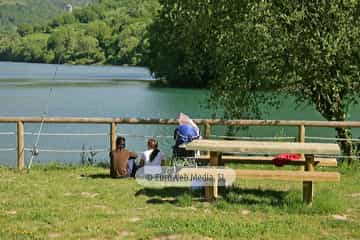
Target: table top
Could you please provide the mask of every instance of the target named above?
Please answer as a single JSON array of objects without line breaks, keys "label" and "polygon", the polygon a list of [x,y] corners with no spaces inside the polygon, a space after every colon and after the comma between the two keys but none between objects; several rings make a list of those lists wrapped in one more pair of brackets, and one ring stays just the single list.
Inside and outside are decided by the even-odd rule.
[{"label": "table top", "polygon": [[253,141],[231,140],[214,140],[203,139],[199,140],[195,140],[189,143],[185,144],[186,150],[197,150],[204,151],[223,152],[250,153],[273,154],[289,153],[308,154],[324,154],[337,155],[341,153],[340,148],[338,144],[328,143],[310,143],[290,142],[268,141]]}]

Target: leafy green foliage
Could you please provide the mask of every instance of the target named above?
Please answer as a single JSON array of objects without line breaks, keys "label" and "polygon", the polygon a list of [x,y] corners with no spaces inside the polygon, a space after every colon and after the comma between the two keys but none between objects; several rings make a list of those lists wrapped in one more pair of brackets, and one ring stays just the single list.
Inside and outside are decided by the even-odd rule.
[{"label": "leafy green foliage", "polygon": [[104,55],[99,47],[99,44],[97,39],[91,36],[87,36],[82,32],[77,32],[70,28],[60,28],[55,32],[50,35],[48,42],[48,49],[54,52],[56,61],[60,62],[64,62],[78,64],[89,64],[97,62],[100,62],[104,60]]},{"label": "leafy green foliage", "polygon": [[70,13],[65,13],[53,19],[50,23],[50,27],[55,28],[60,26],[63,25],[71,24],[76,23],[76,19],[74,15]]},{"label": "leafy green foliage", "polygon": [[0,31],[7,31],[15,32],[17,26],[21,24],[29,24],[44,23],[50,19],[64,12],[64,5],[70,2],[76,8],[95,1],[93,0],[73,0],[69,1],[65,0],[0,0]]},{"label": "leafy green foliage", "polygon": [[215,50],[211,33],[215,28],[211,23],[212,13],[208,1],[204,0],[196,1],[160,0],[162,7],[158,17],[155,20],[149,31],[149,42],[150,46],[147,60],[147,64],[156,75],[159,78],[165,77],[170,85],[203,87],[208,85],[208,81],[214,77],[214,72],[215,64],[213,55]]},{"label": "leafy green foliage", "polygon": [[17,30],[18,34],[23,37],[26,35],[31,34],[33,31],[33,27],[29,24],[26,23],[18,25]]},{"label": "leafy green foliage", "polygon": [[179,84],[187,78],[193,81],[207,75],[207,80],[213,80],[212,104],[225,109],[225,117],[252,117],[261,115],[259,107],[263,103],[271,103],[276,107],[278,103],[272,93],[278,90],[282,93],[295,96],[298,102],[314,104],[318,111],[328,120],[345,120],[347,110],[351,104],[356,103],[359,87],[359,40],[360,35],[359,18],[359,1],[318,1],[314,2],[292,1],[195,1],[161,0],[162,8],[150,31],[150,50],[149,65],[159,77],[168,77],[171,83]]},{"label": "leafy green foliage", "polygon": [[[194,85],[207,86],[209,81],[212,90],[209,105],[226,118],[249,118],[260,117],[262,105],[267,104],[275,107],[279,106],[279,94],[294,96],[298,103],[306,103],[314,106],[325,119],[341,121],[346,120],[349,107],[357,102],[360,89],[360,0],[335,1],[279,1],[222,0],[216,1],[203,0],[197,1],[161,0],[162,8],[150,30],[149,67],[160,77],[166,77],[171,85]],[[339,138],[347,138],[351,136],[348,130],[339,128],[337,130]],[[342,141],[342,146],[345,153],[349,154],[352,148],[346,141]]]},{"label": "leafy green foliage", "polygon": [[25,61],[42,62],[47,62],[52,56],[48,53],[46,48],[47,46],[48,35],[44,34],[33,34],[25,37],[21,39],[21,41],[17,48],[15,48],[14,56],[15,55],[16,55],[18,59],[24,59]]},{"label": "leafy green foliage", "polygon": [[[146,32],[148,26],[151,22],[159,6],[157,0],[148,0],[144,1],[136,0],[126,0],[122,1],[112,0],[103,0],[80,9],[76,9],[71,13],[65,13],[56,17],[46,24],[38,24],[34,25],[26,24],[19,25],[17,31],[20,36],[12,35],[11,37],[2,36],[2,41],[5,45],[0,47],[0,60],[11,60],[33,62],[84,64],[102,63],[139,65],[144,63],[144,54],[147,48]],[[16,38],[15,44],[10,43],[10,39]]]},{"label": "leafy green foliage", "polygon": [[[345,120],[349,105],[355,103],[358,95],[359,86],[359,41],[360,33],[358,12],[359,8],[359,1],[347,1],[341,4],[337,1],[315,2],[284,1],[266,2],[262,1],[258,3],[250,3],[245,6],[238,6],[246,11],[245,18],[236,20],[233,28],[226,31],[220,43],[222,47],[218,58],[220,65],[225,67],[219,71],[219,75],[222,79],[216,82],[215,93],[214,97],[230,92],[234,98],[236,93],[253,93],[242,101],[246,104],[241,104],[242,100],[236,101],[240,107],[236,111],[241,112],[241,106],[248,105],[249,97],[255,101],[261,99],[267,101],[272,98],[265,92],[279,90],[295,96],[299,102],[305,102],[315,105],[316,109],[328,120]],[[227,105],[228,99],[224,99],[223,104]],[[258,92],[264,92],[259,97]]]},{"label": "leafy green foliage", "polygon": [[[260,112],[259,108],[261,103],[273,103],[278,106],[272,94],[276,91],[293,96],[300,102],[305,102],[314,106],[325,119],[341,121],[346,120],[348,110],[351,105],[357,102],[360,88],[360,41],[360,30],[359,1],[319,1],[313,2],[291,1],[263,1],[259,2],[250,2],[245,5],[238,3],[227,7],[244,11],[243,17],[237,17],[232,9],[228,9],[227,14],[232,20],[231,28],[225,30],[219,44],[221,50],[217,58],[220,66],[218,79],[213,86],[212,103],[225,107],[225,111],[230,117],[249,116]],[[347,139],[350,135],[346,129],[337,128],[338,137]],[[341,144],[346,155],[351,153],[351,145],[347,142],[342,140]]]}]

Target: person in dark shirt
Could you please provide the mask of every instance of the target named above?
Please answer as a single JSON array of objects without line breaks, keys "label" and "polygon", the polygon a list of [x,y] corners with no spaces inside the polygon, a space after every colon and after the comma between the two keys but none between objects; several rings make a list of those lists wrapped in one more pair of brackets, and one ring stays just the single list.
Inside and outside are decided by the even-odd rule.
[{"label": "person in dark shirt", "polygon": [[114,178],[120,178],[134,176],[135,171],[135,167],[134,158],[135,160],[137,158],[137,154],[133,152],[128,151],[125,147],[126,147],[125,142],[125,138],[120,136],[116,138],[116,149],[110,152],[110,176]]}]

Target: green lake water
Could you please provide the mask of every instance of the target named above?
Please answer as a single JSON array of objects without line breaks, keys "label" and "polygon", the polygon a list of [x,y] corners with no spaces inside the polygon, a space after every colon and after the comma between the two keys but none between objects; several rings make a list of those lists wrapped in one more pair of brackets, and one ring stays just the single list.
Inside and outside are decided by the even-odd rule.
[{"label": "green lake water", "polygon": [[[176,118],[181,111],[193,118],[211,118],[211,112],[205,108],[207,90],[167,88],[151,88],[148,83],[153,80],[147,68],[96,66],[73,66],[0,62],[0,102],[1,116],[40,116],[48,109],[47,116],[71,117],[127,117],[150,118]],[[39,141],[40,155],[34,159],[37,164],[52,161],[79,163],[81,158],[80,153],[53,153],[41,152],[41,149],[85,150],[94,149],[104,150],[97,153],[93,158],[97,161],[108,161],[109,125],[50,124],[45,124],[42,133],[90,133],[94,136],[41,136]],[[158,136],[161,150],[170,156],[173,141],[171,137],[175,126],[139,125],[119,125],[117,134],[127,136],[127,148],[139,152],[145,150],[147,136]],[[264,115],[263,119],[286,120],[324,120],[311,106],[301,106],[296,109],[292,99],[286,99],[279,110],[268,108],[269,114]],[[252,136],[261,137],[280,136],[297,137],[297,128],[271,127],[252,127],[238,132],[238,136]],[[6,132],[12,133],[16,132],[16,124],[0,124],[0,149],[9,148],[16,148],[16,135],[1,133]],[[25,148],[32,148],[36,138],[32,133],[39,131],[39,124],[25,124],[25,130],[27,134],[25,140]],[[14,165],[16,161],[16,151],[0,151],[0,165]],[[307,129],[307,136],[335,137],[335,131],[331,129],[321,128]],[[350,120],[360,120],[359,107],[354,107],[351,111]],[[213,129],[213,134],[224,135],[224,128],[218,127]],[[356,130],[353,137],[360,136],[360,132]],[[30,153],[26,152],[26,162],[30,157]]]}]

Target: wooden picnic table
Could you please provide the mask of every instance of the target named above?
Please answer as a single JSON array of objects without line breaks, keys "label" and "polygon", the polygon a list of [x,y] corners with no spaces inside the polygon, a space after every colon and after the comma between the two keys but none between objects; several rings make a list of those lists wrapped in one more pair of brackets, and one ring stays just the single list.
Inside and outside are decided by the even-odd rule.
[{"label": "wooden picnic table", "polygon": [[[303,154],[305,157],[304,171],[263,170],[236,170],[236,177],[242,179],[267,179],[276,180],[303,181],[303,201],[309,204],[311,204],[313,197],[313,182],[316,181],[331,182],[340,180],[340,174],[336,172],[314,172],[314,155],[339,155],[341,152],[338,144],[322,143],[281,142],[259,141],[224,140],[223,140],[195,140],[185,145],[186,150],[191,150],[210,151],[210,166],[219,166],[223,165],[222,156],[223,153],[259,154],[269,155],[287,153]],[[213,184],[214,185],[205,187],[205,197],[209,200],[215,200],[218,196],[217,182],[215,180]],[[200,172],[205,170],[198,169],[200,170],[191,170]]]}]

